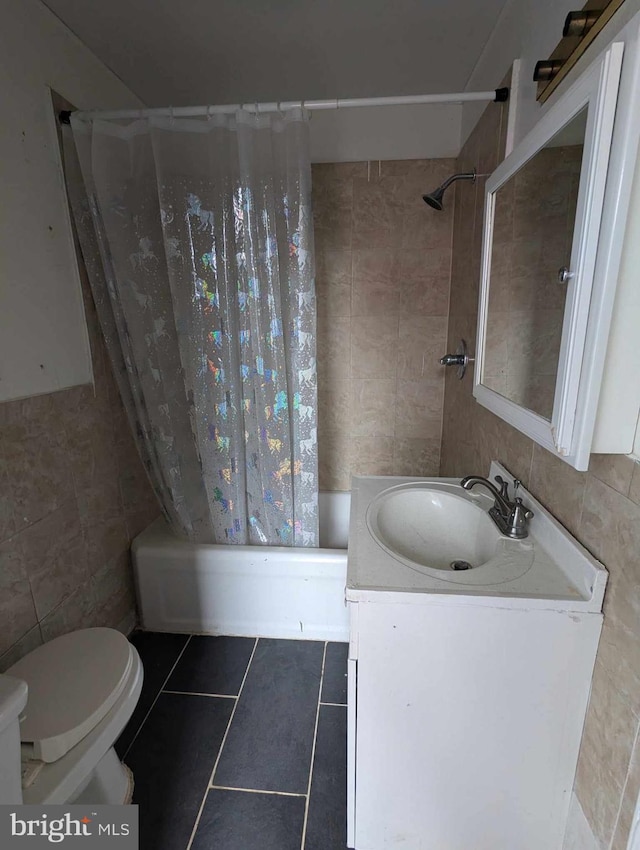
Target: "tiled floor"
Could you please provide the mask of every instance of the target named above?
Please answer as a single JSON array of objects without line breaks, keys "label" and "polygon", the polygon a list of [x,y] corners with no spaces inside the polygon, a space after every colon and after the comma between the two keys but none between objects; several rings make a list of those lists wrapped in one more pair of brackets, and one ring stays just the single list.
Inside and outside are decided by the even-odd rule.
[{"label": "tiled floor", "polygon": [[232,637],[188,636],[140,632],[131,637],[143,660],[145,679],[141,698],[131,720],[115,747],[135,774],[134,802],[140,805],[140,850],[325,850],[346,850],[346,672],[347,644]]}]

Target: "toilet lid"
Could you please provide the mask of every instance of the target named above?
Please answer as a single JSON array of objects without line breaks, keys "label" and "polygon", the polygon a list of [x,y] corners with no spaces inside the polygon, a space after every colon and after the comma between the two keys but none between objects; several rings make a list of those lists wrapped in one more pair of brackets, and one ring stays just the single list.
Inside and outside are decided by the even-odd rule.
[{"label": "toilet lid", "polygon": [[124,689],[132,664],[131,646],[126,637],[119,632],[109,628],[92,628],[63,635],[34,650],[6,671],[7,675],[24,680],[29,685],[25,719],[21,723],[21,741],[33,745],[33,757],[48,762],[56,761],[63,756],[95,727],[113,706]]}]

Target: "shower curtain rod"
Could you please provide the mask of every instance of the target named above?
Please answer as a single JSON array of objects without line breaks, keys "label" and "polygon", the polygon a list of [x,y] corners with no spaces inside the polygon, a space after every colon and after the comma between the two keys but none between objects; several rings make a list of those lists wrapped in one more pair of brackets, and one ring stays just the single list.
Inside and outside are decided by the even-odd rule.
[{"label": "shower curtain rod", "polygon": [[[105,120],[150,117],[190,117],[232,113],[242,109],[258,113],[266,113],[282,111],[297,108],[304,108],[311,111],[350,108],[441,103],[460,103],[476,101],[506,102],[509,96],[509,89],[505,87],[490,91],[416,95],[354,99],[341,99],[232,104],[215,106],[179,107],[101,111],[81,111],[74,113],[80,120],[90,120],[100,118]],[[60,120],[64,123],[69,123],[71,112],[61,111]]]}]

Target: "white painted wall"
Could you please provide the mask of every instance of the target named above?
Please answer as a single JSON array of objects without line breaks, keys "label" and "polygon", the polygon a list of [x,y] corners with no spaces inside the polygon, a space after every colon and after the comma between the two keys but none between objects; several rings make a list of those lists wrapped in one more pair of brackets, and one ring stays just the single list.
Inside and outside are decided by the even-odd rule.
[{"label": "white painted wall", "polygon": [[462,104],[426,104],[422,105],[313,111],[310,124],[311,156],[312,162],[333,162],[457,157],[461,147],[460,142],[462,111]]},{"label": "white painted wall", "polygon": [[[562,36],[563,23],[568,12],[583,5],[575,0],[508,0],[466,86],[467,91],[491,89],[498,86],[516,58],[521,58],[521,72],[515,95],[517,102],[514,141],[516,145],[538,120],[542,109],[535,100],[537,87],[532,78],[536,62],[550,54]],[[604,43],[626,24],[640,7],[640,0],[627,0],[598,37],[598,43]],[[463,107],[462,128],[462,142],[467,139],[485,107],[475,104],[468,104]],[[571,82],[598,51],[593,49],[588,51],[569,78]]]},{"label": "white painted wall", "polygon": [[78,276],[65,201],[49,87],[80,108],[140,107],[141,103],[39,0],[3,1],[0,7],[0,90],[2,94],[3,126],[0,138],[0,197],[3,201],[0,228],[0,401],[48,392],[91,381],[91,366]]}]

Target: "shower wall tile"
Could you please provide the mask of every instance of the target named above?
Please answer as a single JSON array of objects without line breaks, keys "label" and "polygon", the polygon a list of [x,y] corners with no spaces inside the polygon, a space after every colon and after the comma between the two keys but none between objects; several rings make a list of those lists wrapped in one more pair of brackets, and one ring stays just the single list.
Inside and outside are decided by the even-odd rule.
[{"label": "shower wall tile", "polygon": [[[589,472],[578,473],[476,403],[472,394],[472,373],[459,382],[452,371],[446,374],[440,473],[456,477],[473,473],[487,474],[491,460],[498,460],[525,483],[539,500],[607,567],[610,576],[604,604],[604,620],[574,789],[600,847],[622,850],[627,846],[633,810],[640,785],[640,589],[640,466],[629,458],[609,455],[592,456]],[[453,232],[453,249],[448,336],[448,350],[463,336],[474,352],[484,194],[481,180],[474,186],[460,182],[456,186]],[[454,170],[461,171],[476,167],[479,172],[491,171],[503,157],[506,123],[506,108],[490,104],[461,152]],[[517,282],[510,292],[515,297],[527,296],[526,275],[529,247],[525,240],[512,247],[510,256],[501,257],[501,269]],[[500,225],[506,234],[513,232],[513,216],[505,215]],[[547,295],[541,295],[551,308]]]},{"label": "shower wall tile", "polygon": [[453,204],[438,215],[426,207],[421,196],[445,180],[454,171],[453,159],[313,165],[313,192],[317,275],[318,329],[319,468],[321,489],[348,490],[352,474],[428,475],[438,472],[443,403],[444,371],[438,363],[446,344],[453,219]]},{"label": "shower wall tile", "polygon": [[85,277],[81,275],[96,387],[88,385],[0,404],[0,610],[3,626],[0,638],[0,671],[5,669],[42,642],[74,629],[99,625],[128,629],[136,623],[135,600],[129,550],[132,538],[157,517],[159,510],[133,442],[104,347]]},{"label": "shower wall tile", "polygon": [[316,250],[316,282],[317,304],[318,313],[324,316],[346,317],[351,315],[352,250],[348,249],[335,249]]},{"label": "shower wall tile", "polygon": [[351,373],[353,378],[395,379],[397,370],[398,346],[398,316],[375,315],[377,316],[353,316],[351,322]]},{"label": "shower wall tile", "polygon": [[350,450],[349,454],[353,466],[359,470],[358,474],[367,475],[390,475],[395,473],[394,460],[394,437],[366,436],[352,436],[350,442]]},{"label": "shower wall tile", "polygon": [[447,317],[437,315],[425,316],[418,313],[409,315],[401,315],[399,321],[399,342],[397,368],[397,379],[419,379],[428,380],[440,386],[442,382],[442,369],[439,360],[446,348],[447,336]]},{"label": "shower wall tile", "polygon": [[394,442],[394,453],[393,462],[394,474],[412,476],[435,476],[439,474],[440,451],[440,435],[431,439],[397,438]]},{"label": "shower wall tile", "polygon": [[318,407],[320,412],[318,425],[320,433],[348,433],[351,427],[352,405],[352,382],[349,378],[330,381],[320,380],[318,387]]},{"label": "shower wall tile", "polygon": [[360,379],[354,378],[352,382],[353,391],[351,408],[352,412],[352,419],[350,429],[351,436],[364,437],[394,437],[395,431],[396,383],[394,379]]}]

